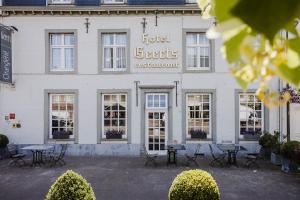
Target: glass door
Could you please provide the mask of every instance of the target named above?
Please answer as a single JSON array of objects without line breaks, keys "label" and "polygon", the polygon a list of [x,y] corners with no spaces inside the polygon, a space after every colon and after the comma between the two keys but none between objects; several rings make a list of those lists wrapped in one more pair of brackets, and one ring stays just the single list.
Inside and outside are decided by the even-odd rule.
[{"label": "glass door", "polygon": [[146,139],[145,144],[146,142],[147,151],[151,154],[165,154],[166,152],[167,137],[168,129],[168,111],[167,94],[157,93],[146,94],[146,120]]}]

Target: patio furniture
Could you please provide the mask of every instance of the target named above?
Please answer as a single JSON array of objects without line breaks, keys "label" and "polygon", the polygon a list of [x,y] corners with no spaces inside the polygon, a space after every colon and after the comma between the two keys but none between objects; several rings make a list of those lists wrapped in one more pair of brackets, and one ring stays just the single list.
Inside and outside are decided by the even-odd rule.
[{"label": "patio furniture", "polygon": [[169,164],[173,164],[177,165],[177,151],[182,150],[186,150],[185,146],[180,144],[173,144],[171,145],[167,145],[167,155],[168,153],[167,167]]},{"label": "patio furniture", "polygon": [[260,167],[259,166],[257,162],[257,160],[261,157],[260,154],[261,150],[261,146],[259,145],[258,145],[255,151],[256,152],[248,153],[247,153],[246,157],[245,155],[246,160],[244,164],[246,167],[250,168],[252,166]]},{"label": "patio furniture", "polygon": [[47,145],[30,145],[32,146],[27,146],[21,149],[23,150],[27,150],[31,151],[33,156],[32,157],[32,162],[31,166],[40,166],[45,163],[43,159],[44,152],[54,147]]},{"label": "patio furniture", "polygon": [[7,147],[7,151],[8,149],[9,156],[11,159],[11,161],[9,163],[10,167],[11,165],[15,166],[19,166],[20,167],[25,165],[26,164],[24,160],[23,159],[25,156],[25,154],[19,153],[17,149],[16,145],[12,144],[8,144]]},{"label": "patio furniture", "polygon": [[56,151],[56,141],[54,141],[47,144],[47,145],[51,147],[51,149],[49,149],[43,152],[43,158],[45,162],[50,162],[51,155],[54,155]]},{"label": "patio furniture", "polygon": [[67,150],[68,146],[67,144],[61,144],[60,147],[60,153],[58,154],[54,153],[51,155],[50,156],[49,163],[50,161],[50,166],[52,167],[58,165],[56,164],[60,164],[60,166],[62,166],[66,164],[65,160],[64,159],[65,154]]},{"label": "patio furniture", "polygon": [[143,147],[141,152],[145,159],[145,161],[144,165],[146,166],[150,163],[154,165],[155,166],[157,166],[157,164],[156,160],[158,156],[158,154],[149,154],[147,151],[145,146]]},{"label": "patio furniture", "polygon": [[222,167],[225,165],[226,161],[225,162],[226,153],[223,152],[219,150],[219,152],[216,152],[216,149],[212,147],[214,146],[211,144],[209,144],[209,147],[211,155],[213,159],[210,163],[211,166],[214,166],[216,164],[220,165]]},{"label": "patio furniture", "polygon": [[246,151],[248,150],[244,147],[238,144],[218,144],[217,147],[222,151],[228,155],[227,158],[228,158],[227,160],[227,164],[229,165],[233,165],[237,166],[237,153],[240,151]]},{"label": "patio furniture", "polygon": [[204,153],[201,153],[200,148],[201,150],[201,144],[198,144],[196,150],[193,152],[188,150],[188,151],[185,155],[187,159],[186,165],[189,166],[191,162],[192,163],[193,163],[197,166],[199,166],[198,161],[197,163],[197,158],[202,157],[204,157]]}]

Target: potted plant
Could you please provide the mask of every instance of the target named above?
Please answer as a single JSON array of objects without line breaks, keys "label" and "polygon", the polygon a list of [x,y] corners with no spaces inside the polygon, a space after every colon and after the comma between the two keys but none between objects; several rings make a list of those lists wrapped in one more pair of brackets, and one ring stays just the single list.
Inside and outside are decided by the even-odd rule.
[{"label": "potted plant", "polygon": [[275,130],[271,143],[271,163],[275,165],[281,165],[282,163],[282,158],[280,152],[281,145],[280,140],[280,132],[276,131]]},{"label": "potted plant", "polygon": [[261,149],[261,154],[262,154],[264,158],[269,160],[271,156],[271,150],[272,146],[273,138],[272,134],[268,133],[265,133],[260,137],[259,142],[259,146],[260,144],[262,148]]},{"label": "potted plant", "polygon": [[282,171],[287,172],[294,172],[298,170],[299,159],[300,153],[300,142],[296,141],[285,142],[281,147],[281,154],[283,159],[282,160]]},{"label": "potted plant", "polygon": [[122,139],[122,137],[125,133],[124,131],[110,130],[105,132],[106,138],[107,139]]},{"label": "potted plant", "polygon": [[52,133],[53,139],[69,139],[70,137],[70,133],[66,131],[55,131]]},{"label": "potted plant", "polygon": [[257,131],[246,131],[241,134],[243,135],[245,140],[257,140],[255,141],[259,140],[259,139],[261,135],[261,133]]},{"label": "potted plant", "polygon": [[0,158],[3,158],[5,156],[6,152],[6,148],[9,142],[9,139],[7,138],[8,137],[2,134],[0,134]]},{"label": "potted plant", "polygon": [[193,129],[189,131],[189,135],[190,134],[192,139],[207,139],[207,133],[199,129],[193,130],[195,129]]}]

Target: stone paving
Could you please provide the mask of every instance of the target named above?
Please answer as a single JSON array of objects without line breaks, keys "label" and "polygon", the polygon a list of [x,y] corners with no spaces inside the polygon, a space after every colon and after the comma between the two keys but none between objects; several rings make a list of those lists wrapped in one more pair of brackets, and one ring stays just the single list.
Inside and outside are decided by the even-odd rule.
[{"label": "stone paving", "polygon": [[[7,166],[8,160],[0,160],[0,200],[43,200],[49,188],[58,176],[68,169],[71,169],[83,175],[91,184],[98,200],[167,200],[167,195],[170,185],[177,174],[184,170],[191,169],[195,167],[185,167],[183,163],[184,158],[180,158],[181,162],[176,166],[165,166],[165,158],[159,159],[159,166],[155,168],[151,166],[145,167],[142,158],[134,157],[66,157],[67,165],[63,167],[57,167],[51,168],[46,166],[33,168],[28,166],[20,168]],[[221,199],[228,200],[233,200],[237,199],[242,200],[300,200],[300,174],[285,174],[280,171],[278,167],[273,166],[265,162],[260,163],[260,169],[249,169],[241,167],[232,167],[228,168],[210,167],[208,159],[200,160],[200,168],[209,171],[214,177],[218,183],[221,194]]]}]

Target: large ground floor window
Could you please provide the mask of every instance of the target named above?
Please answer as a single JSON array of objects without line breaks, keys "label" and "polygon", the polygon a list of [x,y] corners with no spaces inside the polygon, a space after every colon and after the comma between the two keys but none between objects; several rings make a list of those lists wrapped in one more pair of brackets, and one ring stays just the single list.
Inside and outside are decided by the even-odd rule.
[{"label": "large ground floor window", "polygon": [[119,93],[121,94],[102,94],[102,113],[102,134],[102,138],[111,139],[127,139],[127,94],[123,93]]},{"label": "large ground floor window", "polygon": [[239,138],[244,139],[245,136],[252,135],[262,134],[262,132],[264,124],[264,110],[263,103],[256,97],[255,93],[243,93],[239,94],[239,125]]},{"label": "large ground floor window", "polygon": [[210,139],[212,138],[211,123],[211,94],[201,93],[192,93],[186,95],[186,135],[187,139]]},{"label": "large ground floor window", "polygon": [[75,95],[73,94],[49,94],[49,127],[49,139],[73,139],[74,137],[74,113]]}]

